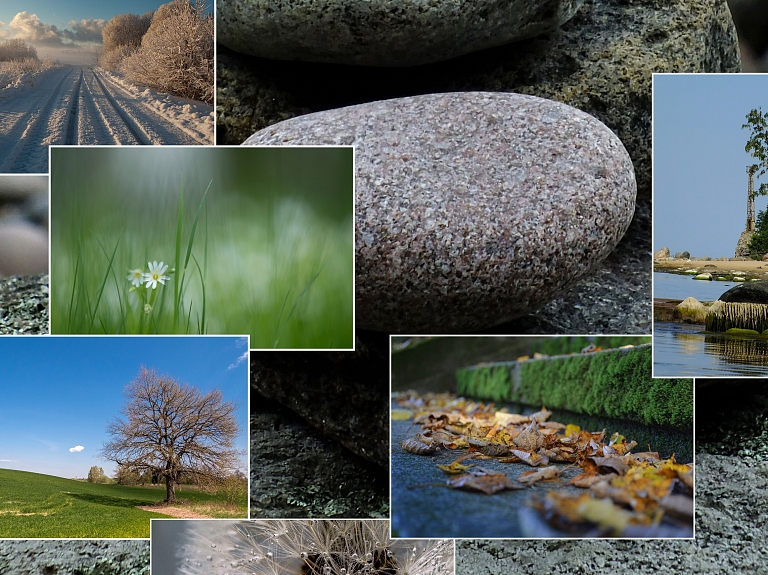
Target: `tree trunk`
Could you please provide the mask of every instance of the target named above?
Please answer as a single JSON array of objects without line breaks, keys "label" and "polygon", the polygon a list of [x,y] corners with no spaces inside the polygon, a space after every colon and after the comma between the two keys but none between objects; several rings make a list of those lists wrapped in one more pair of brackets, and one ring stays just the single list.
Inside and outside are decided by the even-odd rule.
[{"label": "tree trunk", "polygon": [[166,498],[164,502],[168,503],[172,503],[176,501],[175,492],[175,480],[170,476],[166,476],[166,494],[167,492]]}]

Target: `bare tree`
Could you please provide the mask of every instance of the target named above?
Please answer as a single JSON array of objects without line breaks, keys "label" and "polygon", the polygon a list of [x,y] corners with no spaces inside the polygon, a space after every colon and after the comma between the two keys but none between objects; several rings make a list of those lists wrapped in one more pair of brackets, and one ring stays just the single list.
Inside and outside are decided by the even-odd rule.
[{"label": "bare tree", "polygon": [[233,447],[234,439],[240,430],[234,414],[237,408],[234,403],[223,401],[221,390],[214,390],[203,395],[199,389],[180,383],[168,376],[158,376],[155,370],[142,367],[136,379],[127,386],[125,392],[126,403],[121,411],[125,419],[118,418],[108,425],[107,431],[113,438],[102,447],[102,456],[135,473],[148,472],[165,480],[167,496],[164,502],[175,502],[175,488],[181,475],[208,481],[225,477],[240,467],[240,452]]}]

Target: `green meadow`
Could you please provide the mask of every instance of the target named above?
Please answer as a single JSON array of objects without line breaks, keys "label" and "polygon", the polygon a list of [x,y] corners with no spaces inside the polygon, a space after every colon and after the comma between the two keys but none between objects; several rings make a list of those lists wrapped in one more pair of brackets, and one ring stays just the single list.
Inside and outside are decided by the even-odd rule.
[{"label": "green meadow", "polygon": [[[166,494],[164,486],[147,488],[123,486],[115,484],[97,484],[22,471],[0,469],[0,538],[148,538],[150,534],[150,518],[168,518],[169,515],[141,510],[135,507],[151,505],[162,501]],[[242,497],[236,506],[226,505],[223,497],[181,487],[176,493],[177,499],[181,500],[184,509],[215,517],[247,517],[247,496]]]},{"label": "green meadow", "polygon": [[[251,348],[318,349],[353,347],[353,161],[351,148],[202,148],[142,147],[90,148],[53,148],[51,162],[51,323],[53,334],[251,334]],[[147,284],[139,278],[163,266],[163,281]],[[135,284],[128,275],[135,271]]]}]

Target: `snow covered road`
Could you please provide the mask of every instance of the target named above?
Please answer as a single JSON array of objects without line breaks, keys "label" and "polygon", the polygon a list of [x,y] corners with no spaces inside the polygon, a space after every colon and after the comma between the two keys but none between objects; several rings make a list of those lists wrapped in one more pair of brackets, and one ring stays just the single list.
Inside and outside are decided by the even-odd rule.
[{"label": "snow covered road", "polygon": [[77,66],[54,67],[34,75],[27,75],[13,84],[0,90],[0,173],[44,173],[48,171],[48,146],[64,144],[85,145],[190,145],[213,144],[213,108],[203,103],[174,97],[133,86],[117,73]]}]

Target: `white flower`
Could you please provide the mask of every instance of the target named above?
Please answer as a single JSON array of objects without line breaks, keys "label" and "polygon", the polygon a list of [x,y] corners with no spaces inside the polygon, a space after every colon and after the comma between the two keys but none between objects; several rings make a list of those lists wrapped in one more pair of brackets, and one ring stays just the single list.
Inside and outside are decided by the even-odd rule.
[{"label": "white flower", "polygon": [[143,273],[143,281],[146,282],[146,287],[154,289],[157,287],[157,283],[159,282],[164,285],[166,280],[171,279],[167,276],[163,275],[168,268],[168,265],[163,265],[162,260],[158,265],[157,260],[153,262],[148,262],[149,273]]},{"label": "white flower", "polygon": [[131,282],[134,287],[138,287],[143,281],[143,277],[144,275],[141,269],[135,269],[133,270],[129,270],[129,275],[125,278]]}]

